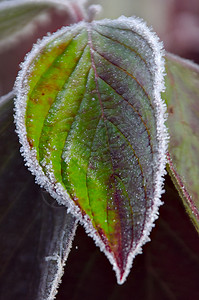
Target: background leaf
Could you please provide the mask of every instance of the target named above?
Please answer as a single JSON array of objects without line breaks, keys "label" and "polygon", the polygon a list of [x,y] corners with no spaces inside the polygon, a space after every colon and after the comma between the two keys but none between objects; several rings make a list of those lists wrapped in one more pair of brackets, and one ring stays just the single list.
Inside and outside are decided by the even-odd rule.
[{"label": "background leaf", "polygon": [[15,118],[24,156],[31,171],[36,177],[37,182],[62,204],[69,206],[70,211],[81,220],[87,231],[110,260],[116,273],[118,283],[123,283],[128,274],[134,257],[141,252],[141,246],[147,241],[160,204],[160,197],[165,164],[166,132],[164,125],[164,114],[165,106],[160,97],[163,75],[162,47],[154,33],[150,31],[142,21],[135,18],[122,17],[117,20],[105,20],[89,23],[83,22],[71,27],[65,27],[53,35],[45,38],[34,47],[23,64],[16,83],[17,96]]},{"label": "background leaf", "polygon": [[172,55],[168,54],[166,58],[166,70],[167,74],[166,79],[166,90],[163,95],[168,106],[168,115],[169,113],[167,124],[169,129],[170,137],[168,161],[169,172],[183,200],[183,202],[197,230],[199,231],[199,188],[198,184],[199,172],[199,93],[199,67],[196,65],[188,61]]},{"label": "background leaf", "polygon": [[[14,39],[14,44],[6,40],[0,48],[0,97],[6,94],[12,89],[18,73],[20,69],[19,65],[24,59],[27,53],[31,50],[34,43],[39,39],[40,39],[49,32],[54,32],[61,27],[69,25],[79,21],[83,18],[84,12],[84,7],[81,5],[75,6],[76,2],[70,0],[70,5],[73,5],[75,10],[75,19],[71,10],[64,6],[66,9],[59,9],[60,5],[51,5],[51,8],[48,9],[48,13],[44,14],[45,16],[48,15],[48,18],[43,18],[43,14],[40,14],[41,20],[37,18],[33,20],[29,20],[31,24],[28,30],[23,31],[23,29],[19,31],[19,36],[17,33],[17,38],[11,39],[13,41]],[[16,2],[12,0],[8,1],[14,3],[16,4]],[[68,0],[64,1],[64,3],[68,3]],[[79,0],[79,1],[83,3],[83,1]],[[26,26],[23,27],[26,29]]]},{"label": "background leaf", "polygon": [[12,0],[8,1],[4,1],[0,2],[0,49],[1,51],[10,46],[10,43],[18,42],[19,38],[25,35],[32,35],[36,26],[40,22],[45,22],[48,18],[50,14],[50,9],[57,8],[68,13],[71,19],[71,23],[78,22],[85,12],[82,4],[80,1],[58,0]]},{"label": "background leaf", "polygon": [[[39,299],[54,299],[46,296],[54,294],[61,276],[64,263],[70,248],[76,225],[75,219],[67,213],[64,207],[54,207],[49,203],[55,200],[51,198],[44,201],[39,187],[35,185],[33,177],[26,168],[19,152],[18,138],[14,131],[15,127],[13,123],[13,103],[12,99],[7,101],[0,99],[0,241],[0,262],[1,266],[0,275],[0,299],[12,300],[15,299],[28,299],[32,300]],[[59,258],[59,268],[54,260],[45,260],[46,255]],[[45,201],[48,201],[48,206]]]}]

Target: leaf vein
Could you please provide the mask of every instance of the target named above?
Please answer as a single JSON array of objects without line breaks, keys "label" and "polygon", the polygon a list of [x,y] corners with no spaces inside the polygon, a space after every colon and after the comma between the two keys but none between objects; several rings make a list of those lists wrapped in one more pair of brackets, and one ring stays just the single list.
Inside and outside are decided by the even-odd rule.
[{"label": "leaf vein", "polygon": [[[95,83],[98,97],[102,113],[102,117],[104,121],[104,123],[106,130],[107,140],[109,148],[109,153],[110,151],[110,147],[109,140],[108,132],[106,122],[106,118],[104,114],[104,110],[101,97],[99,90],[99,86],[98,83],[97,78],[99,78],[95,64],[93,54],[93,45],[92,41],[91,32],[90,26],[88,26],[88,41],[90,48],[91,57],[92,65],[94,71],[95,79]],[[112,166],[112,173],[114,173],[113,163],[111,155],[111,153],[110,152],[110,157]],[[108,221],[108,204],[106,208],[107,215],[107,219]],[[108,228],[109,231],[109,224],[107,221]],[[121,221],[120,224],[121,226]]]},{"label": "leaf vein", "polygon": [[132,150],[140,168],[143,180],[143,185],[145,192],[145,196],[146,194],[146,188],[144,182],[144,175],[143,168],[141,164],[138,156],[137,155],[135,150],[131,144],[128,139],[124,134],[118,127],[118,126],[111,121],[112,120],[107,119],[107,121],[113,125],[117,130],[124,138],[125,139]]},{"label": "leaf vein", "polygon": [[107,121],[115,127],[118,131],[125,139],[129,145],[133,152],[135,157],[136,157],[138,163],[142,176],[143,185],[145,200],[145,211],[144,216],[143,229],[145,224],[146,218],[146,212],[147,194],[146,187],[144,183],[144,174],[143,169],[138,156],[137,155],[134,148],[133,148],[131,144],[128,140],[127,138],[121,131],[116,124],[115,124],[109,120],[107,118]]},{"label": "leaf vein", "polygon": [[141,84],[136,78],[133,74],[130,73],[126,70],[113,62],[109,60],[95,49],[93,48],[94,51],[101,57],[109,63],[116,67],[120,70],[122,71],[134,80],[136,81],[136,82],[141,88],[144,92],[150,103],[150,105],[152,108],[153,110],[153,105],[151,99],[149,95],[146,91],[145,89]]},{"label": "leaf vein", "polygon": [[100,79],[105,82],[108,86],[114,90],[116,94],[122,98],[138,115],[140,117],[141,121],[146,129],[149,139],[149,142],[152,153],[153,153],[153,147],[151,141],[151,137],[149,129],[146,123],[143,119],[141,115],[137,110],[134,105],[129,102],[124,96],[118,93],[118,91],[117,91],[104,79],[100,76],[99,77]]},{"label": "leaf vein", "polygon": [[[139,52],[138,52],[134,49],[123,43],[118,40],[111,38],[111,37],[101,33],[102,32],[100,32],[95,28],[93,29],[100,35],[114,42],[119,44],[124,47],[128,49],[132,52],[133,52],[138,56],[139,56],[142,61],[144,62],[148,69],[147,61],[146,63],[146,61]],[[152,74],[151,70],[149,68],[148,71]]]},{"label": "leaf vein", "polygon": [[[131,28],[116,28],[119,30],[124,31],[128,31],[132,33],[133,33],[141,38],[142,38],[142,40],[146,41],[141,34],[140,34]],[[103,27],[103,26],[108,28],[115,29],[115,27],[113,26],[107,25],[97,24],[102,27]],[[152,52],[154,51],[151,45],[149,43],[148,46],[152,51]]]},{"label": "leaf vein", "polygon": [[[86,88],[88,81],[90,70],[92,68],[89,68],[88,71],[86,81],[84,95],[83,95],[81,100],[79,106],[77,113],[73,120],[73,122],[71,124],[70,128],[68,132],[68,133],[67,137],[66,135],[65,144],[68,138],[68,136],[75,121],[75,120],[79,114],[79,113],[82,103],[83,102],[86,91]],[[61,159],[60,157],[61,161],[63,160],[62,156],[63,158],[64,148],[61,154]],[[63,176],[62,177],[63,179]]]},{"label": "leaf vein", "polygon": [[[30,99],[32,95],[34,90],[35,90],[40,83],[42,78],[43,77],[48,73],[49,69],[53,67],[54,64],[55,66],[55,64],[65,52],[74,39],[74,38],[78,38],[76,37],[82,33],[80,32],[79,31],[76,35],[72,36],[71,40],[69,42],[64,50],[57,56],[56,57],[51,63],[45,71],[44,69],[44,71],[40,76],[40,77],[37,82],[36,82],[32,91],[29,96]],[[85,44],[85,46],[84,49],[86,46]]]},{"label": "leaf vein", "polygon": [[90,149],[90,154],[88,159],[88,163],[86,171],[86,183],[87,193],[89,204],[93,218],[93,220],[96,226],[96,230],[97,228],[97,226],[95,221],[94,214],[91,207],[91,201],[89,193],[88,184],[88,170],[91,158],[91,156],[93,152],[93,150],[92,152],[94,142],[96,135],[97,129],[102,118],[102,115],[99,119],[98,123],[96,127],[94,135],[92,141]]},{"label": "leaf vein", "polygon": [[[63,91],[64,87],[69,80],[70,77],[72,76],[76,69],[84,53],[87,46],[86,44],[85,47],[83,49],[81,54],[72,71],[71,72],[71,73],[63,84],[62,89],[59,91],[55,97],[55,99],[56,99],[57,95],[62,91]],[[52,105],[50,106],[48,111],[43,122],[43,123],[39,139],[39,145],[38,143],[39,147],[41,143],[41,140],[43,133],[46,121],[48,118],[50,114],[50,110],[53,105],[55,102],[57,100],[55,100]],[[88,78],[88,73],[87,75],[87,80]],[[59,121],[58,119],[57,122]],[[88,72],[89,74],[89,71]],[[80,104],[81,106],[81,103]]]}]

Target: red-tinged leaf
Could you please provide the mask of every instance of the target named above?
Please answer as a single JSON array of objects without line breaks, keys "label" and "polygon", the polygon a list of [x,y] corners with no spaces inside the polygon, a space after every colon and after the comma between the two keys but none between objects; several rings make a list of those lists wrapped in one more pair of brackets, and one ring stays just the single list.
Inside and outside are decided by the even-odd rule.
[{"label": "red-tinged leaf", "polygon": [[168,158],[168,164],[169,172],[174,183],[179,192],[187,211],[193,222],[197,230],[199,231],[199,187],[198,183],[199,173],[199,94],[199,67],[196,65],[188,61],[172,55],[168,54],[166,58],[166,69],[167,73],[166,80],[166,90],[163,96],[168,104],[168,114],[169,114],[167,123],[170,134],[170,138]]},{"label": "red-tinged leaf", "polygon": [[123,283],[129,273],[133,258],[140,252],[143,244],[149,240],[148,236],[156,219],[162,191],[162,176],[164,172],[167,135],[164,123],[165,106],[159,95],[163,88],[163,71],[162,46],[155,35],[139,19],[122,17],[117,20],[94,21],[90,23],[82,22],[72,27],[65,27],[53,35],[46,37],[33,48],[23,65],[16,84],[17,95],[15,119],[24,157],[37,182],[62,204],[66,205],[71,213],[79,219],[96,243],[107,256],[116,272],[118,283]]},{"label": "red-tinged leaf", "polygon": [[169,177],[166,180],[166,192],[163,196],[164,205],[160,209],[160,216],[151,235],[151,242],[145,245],[141,256],[137,256],[134,262],[134,266],[126,281],[123,286],[118,286],[115,282],[114,277],[110,270],[107,262],[98,249],[96,249],[89,238],[87,238],[81,227],[78,228],[74,243],[74,247],[71,252],[69,257],[61,285],[56,300],[63,300],[67,298],[72,300],[85,299],[92,299],[99,300],[104,299],[119,300],[123,299],[128,300],[160,300],[186,300],[191,299],[195,300],[199,299],[198,279],[199,261],[199,241],[197,232],[195,231],[185,211],[179,196]]}]

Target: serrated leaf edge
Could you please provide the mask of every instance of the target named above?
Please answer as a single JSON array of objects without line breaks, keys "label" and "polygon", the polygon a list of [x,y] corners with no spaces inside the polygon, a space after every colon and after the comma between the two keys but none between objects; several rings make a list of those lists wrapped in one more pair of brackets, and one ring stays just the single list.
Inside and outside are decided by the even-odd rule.
[{"label": "serrated leaf edge", "polygon": [[[60,203],[68,207],[68,212],[73,214],[80,222],[84,227],[88,235],[92,237],[102,252],[104,252],[112,265],[116,275],[118,284],[123,284],[130,271],[134,257],[138,254],[142,252],[142,247],[146,242],[150,240],[149,235],[154,226],[154,222],[158,217],[158,211],[159,207],[162,203],[160,199],[162,193],[164,192],[163,187],[163,177],[166,173],[165,169],[166,163],[166,156],[168,141],[168,134],[165,122],[167,118],[166,109],[166,105],[161,98],[161,92],[163,92],[165,88],[164,83],[164,54],[163,45],[157,36],[146,24],[142,19],[135,17],[129,18],[122,16],[116,20],[127,23],[134,31],[143,36],[153,49],[155,61],[154,72],[154,104],[156,111],[155,113],[157,122],[157,137],[159,145],[158,158],[155,168],[156,172],[155,184],[154,203],[146,218],[146,222],[142,237],[135,249],[131,249],[127,262],[127,266],[122,278],[120,278],[120,272],[111,253],[106,250],[105,246],[99,238],[88,216],[86,215],[82,218],[79,208],[73,204],[68,194],[59,183],[55,185],[53,182],[54,178],[54,174],[50,174],[50,178],[47,178],[36,159],[36,150],[30,150],[30,147],[27,141],[25,123],[26,100],[26,95],[28,92],[26,85],[28,81],[24,80],[32,61],[35,57],[45,45],[70,29],[77,30],[86,25],[84,21],[68,27],[64,27],[55,33],[43,38],[42,41],[38,41],[33,47],[32,51],[26,56],[25,60],[21,65],[21,70],[16,80],[15,87],[17,94],[15,101],[15,114],[16,132],[18,133],[20,142],[22,144],[21,151],[22,154],[30,171],[36,176],[36,182],[43,187]],[[93,21],[102,24],[110,20],[106,19],[101,21]]]}]

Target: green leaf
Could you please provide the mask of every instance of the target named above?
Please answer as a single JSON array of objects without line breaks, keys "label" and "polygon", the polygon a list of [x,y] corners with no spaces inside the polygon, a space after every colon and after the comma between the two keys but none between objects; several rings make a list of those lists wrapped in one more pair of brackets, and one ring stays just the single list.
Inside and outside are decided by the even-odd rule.
[{"label": "green leaf", "polygon": [[40,299],[52,299],[56,292],[63,270],[63,266],[71,247],[71,242],[73,238],[76,227],[76,221],[72,215],[67,213],[65,207],[53,207],[45,202],[56,201],[48,195],[52,199],[43,200],[41,189],[34,183],[34,179],[25,167],[21,156],[19,152],[19,145],[13,122],[13,93],[7,94],[7,96],[0,98],[0,241],[0,262],[1,266],[0,275],[0,299],[27,299],[31,300]]},{"label": "green leaf", "polygon": [[168,166],[170,175],[182,198],[184,204],[197,230],[199,231],[199,188],[198,184],[199,172],[199,93],[199,70],[198,66],[188,61],[169,54],[166,57],[166,70],[167,74],[166,79],[166,90],[163,96],[168,104],[168,118],[167,125],[169,129],[170,136],[170,140],[168,158]]},{"label": "green leaf", "polygon": [[[8,46],[12,42],[17,42],[19,38],[27,34],[29,35],[33,33],[36,24],[35,20],[42,22],[46,21],[49,15],[50,9],[55,8],[59,8],[59,10],[64,10],[68,12],[74,20],[73,23],[78,21],[81,14],[84,15],[84,8],[80,0],[76,4],[72,3],[75,1],[63,0],[65,1],[59,0],[11,0],[9,1],[2,1],[0,4],[0,48],[1,50]],[[76,10],[78,10],[78,19],[77,14]]]},{"label": "green leaf", "polygon": [[107,20],[89,23],[83,22],[71,27],[65,27],[53,35],[45,38],[35,46],[26,59],[19,74],[16,84],[17,93],[15,118],[22,148],[22,152],[32,173],[36,176],[36,181],[48,191],[58,202],[67,206],[70,212],[78,218],[113,265],[119,283],[123,283],[129,273],[133,258],[140,252],[143,244],[149,240],[148,236],[157,217],[158,206],[162,203],[159,199],[162,192],[162,176],[164,172],[167,135],[164,123],[165,106],[160,97],[163,86],[162,82],[163,76],[162,46],[155,35],[138,19],[122,17],[115,21]]}]

